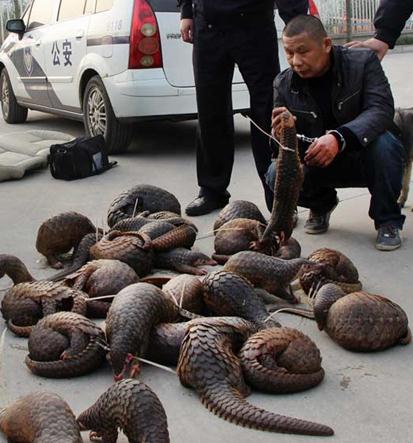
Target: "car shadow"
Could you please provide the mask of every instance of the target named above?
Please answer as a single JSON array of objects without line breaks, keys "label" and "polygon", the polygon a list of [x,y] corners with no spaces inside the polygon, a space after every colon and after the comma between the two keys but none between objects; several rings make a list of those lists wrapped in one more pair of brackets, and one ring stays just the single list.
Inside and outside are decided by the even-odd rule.
[{"label": "car shadow", "polygon": [[[175,153],[184,154],[196,151],[195,143],[197,123],[197,120],[192,120],[176,122],[172,121],[161,120],[159,121],[144,121],[133,124],[133,139],[127,151],[128,154],[140,154],[149,155],[154,152],[156,155]],[[72,120],[49,114],[38,112],[30,112],[29,117],[27,122],[21,125],[6,125],[10,132],[26,131],[31,129],[52,130],[70,134],[74,137],[79,137],[84,135],[84,127],[82,122]],[[236,124],[235,137],[235,145],[238,150],[243,146],[249,147],[249,129],[247,126]]]},{"label": "car shadow", "polygon": [[[132,142],[128,149],[128,153],[140,153],[145,154],[156,151],[158,154],[174,152],[178,153],[195,152],[196,148],[196,136],[197,120],[178,122],[166,121],[140,122],[134,125],[134,137]],[[242,128],[237,127],[235,134],[235,146],[238,147],[249,143],[249,131]]]}]

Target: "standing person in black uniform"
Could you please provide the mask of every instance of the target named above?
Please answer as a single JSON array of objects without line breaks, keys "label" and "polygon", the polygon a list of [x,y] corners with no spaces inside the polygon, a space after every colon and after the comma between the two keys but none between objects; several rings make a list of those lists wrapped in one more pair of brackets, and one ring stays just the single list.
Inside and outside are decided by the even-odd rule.
[{"label": "standing person in black uniform", "polygon": [[[197,169],[198,183],[200,187],[199,196],[187,206],[186,213],[191,216],[206,214],[227,204],[230,196],[227,190],[230,181],[234,157],[234,128],[232,102],[232,80],[236,63],[250,92],[251,118],[264,129],[270,131],[273,94],[272,89],[273,81],[279,70],[277,34],[274,23],[274,0],[178,0],[181,7],[181,35],[184,42],[193,43],[193,59],[199,122],[197,137]],[[271,161],[271,153],[267,137],[252,126],[251,131],[251,142],[256,167],[266,193],[267,206],[271,208],[272,194],[267,192],[264,175]],[[281,16],[286,23],[296,15],[308,13],[308,0],[276,0]]]},{"label": "standing person in black uniform", "polygon": [[396,41],[399,37],[404,27],[406,22],[413,12],[413,0],[381,0],[374,18],[374,24],[376,31],[375,36],[365,41],[354,41],[347,44],[346,47],[362,47],[369,48],[375,51],[380,60],[385,56],[388,50],[394,48]]}]

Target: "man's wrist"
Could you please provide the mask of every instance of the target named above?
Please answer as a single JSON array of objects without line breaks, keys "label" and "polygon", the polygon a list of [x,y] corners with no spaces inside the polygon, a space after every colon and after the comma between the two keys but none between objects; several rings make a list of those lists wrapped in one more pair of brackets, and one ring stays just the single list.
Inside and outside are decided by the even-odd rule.
[{"label": "man's wrist", "polygon": [[331,130],[327,132],[327,133],[334,136],[336,139],[338,144],[338,148],[340,153],[343,152],[346,147],[346,141],[344,137],[339,131],[335,130]]}]

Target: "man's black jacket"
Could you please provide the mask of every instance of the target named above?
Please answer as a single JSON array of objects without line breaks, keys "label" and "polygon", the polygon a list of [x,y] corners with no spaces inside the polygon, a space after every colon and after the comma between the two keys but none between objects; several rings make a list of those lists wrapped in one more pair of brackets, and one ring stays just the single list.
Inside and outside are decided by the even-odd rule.
[{"label": "man's black jacket", "polygon": [[248,15],[256,15],[261,14],[264,16],[272,16],[275,4],[277,5],[281,17],[286,23],[298,14],[307,14],[308,10],[308,0],[178,0],[178,4],[181,8],[181,18],[193,18],[192,4],[209,21],[213,23],[217,20],[221,21],[228,17],[228,18],[243,14]]},{"label": "man's black jacket", "polygon": [[374,23],[376,30],[376,38],[388,44],[390,48],[393,48],[395,43],[404,27],[407,20],[413,12],[413,0],[381,0],[374,19]]},{"label": "man's black jacket", "polygon": [[[332,101],[332,111],[338,126],[351,133],[352,137],[356,137],[360,145],[365,146],[376,139],[380,134],[389,129],[393,129],[394,102],[388,81],[380,63],[375,53],[369,49],[349,49],[339,46],[334,46],[333,50]],[[297,132],[309,137],[318,137],[323,135],[325,129],[336,129],[334,128],[325,128],[318,105],[310,94],[305,79],[301,79],[290,67],[280,73],[275,80],[274,107],[285,106],[297,117]]]}]

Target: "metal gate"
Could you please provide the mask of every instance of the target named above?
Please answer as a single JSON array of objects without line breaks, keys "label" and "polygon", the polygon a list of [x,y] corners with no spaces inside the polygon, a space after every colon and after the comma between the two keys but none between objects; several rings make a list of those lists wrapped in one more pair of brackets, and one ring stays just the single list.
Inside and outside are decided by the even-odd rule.
[{"label": "metal gate", "polygon": [[[320,16],[330,35],[335,36],[344,36],[349,35],[356,36],[371,35],[374,31],[373,21],[375,13],[379,4],[379,0],[316,0]],[[404,32],[408,32],[413,30],[413,21],[411,17],[407,22]],[[350,30],[348,25],[351,26]]]}]

